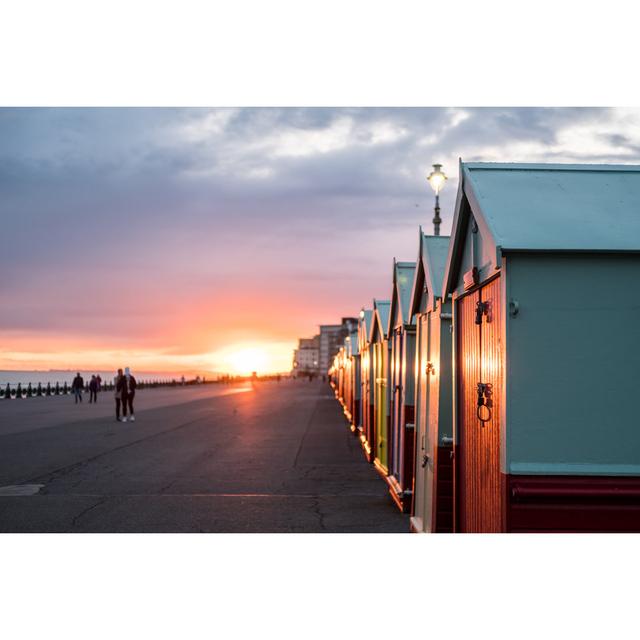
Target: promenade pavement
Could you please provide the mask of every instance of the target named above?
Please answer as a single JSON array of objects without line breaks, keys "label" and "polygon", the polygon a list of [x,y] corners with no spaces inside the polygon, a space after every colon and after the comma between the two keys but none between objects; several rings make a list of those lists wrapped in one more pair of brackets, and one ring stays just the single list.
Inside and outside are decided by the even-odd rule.
[{"label": "promenade pavement", "polygon": [[75,406],[70,396],[0,402],[0,532],[408,532],[408,519],[394,508],[383,481],[364,459],[357,440],[350,432],[328,385],[298,381],[282,381],[239,386],[140,391],[136,399],[136,423],[116,423],[110,394],[103,393],[98,404]]}]

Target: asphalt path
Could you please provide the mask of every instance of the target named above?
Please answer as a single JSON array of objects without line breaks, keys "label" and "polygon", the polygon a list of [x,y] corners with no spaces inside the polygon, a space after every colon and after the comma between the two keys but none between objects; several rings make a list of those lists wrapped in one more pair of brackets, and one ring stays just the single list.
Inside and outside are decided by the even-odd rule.
[{"label": "asphalt path", "polygon": [[136,423],[114,421],[112,399],[103,394],[97,405],[76,406],[69,397],[0,401],[0,532],[408,532],[408,520],[393,507],[384,482],[363,458],[357,439],[348,430],[338,404],[327,384],[285,380],[238,387],[211,385],[214,389],[172,389],[172,395],[153,389],[137,394]]}]

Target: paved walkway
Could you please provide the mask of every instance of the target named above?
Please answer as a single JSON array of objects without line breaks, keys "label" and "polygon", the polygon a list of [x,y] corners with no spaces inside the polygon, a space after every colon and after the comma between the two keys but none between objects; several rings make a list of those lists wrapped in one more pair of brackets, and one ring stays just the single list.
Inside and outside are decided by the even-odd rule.
[{"label": "paved walkway", "polygon": [[[118,423],[109,415],[92,415],[84,405],[80,413],[68,398],[33,399],[0,403],[0,531],[145,532],[408,532],[408,520],[393,507],[384,483],[364,460],[357,441],[347,429],[338,405],[327,385],[316,383],[285,381],[258,383],[252,391],[214,397],[187,397],[198,390],[175,389],[179,404],[143,407],[140,401],[135,423]],[[39,428],[37,419],[25,407],[41,412],[47,402],[67,401],[66,407],[56,408],[56,419]]]},{"label": "paved walkway", "polygon": [[[0,399],[0,436],[7,434],[66,424],[72,421],[85,421],[100,417],[115,416],[114,391],[99,392],[97,403],[89,403],[89,394],[84,392],[82,402],[75,404],[75,399],[73,395],[40,397],[12,400]],[[134,408],[137,412],[148,409],[187,403],[199,399],[209,398],[248,391],[252,388],[250,383],[237,383],[233,384],[208,384],[199,386],[173,387],[161,387],[137,390]]]}]

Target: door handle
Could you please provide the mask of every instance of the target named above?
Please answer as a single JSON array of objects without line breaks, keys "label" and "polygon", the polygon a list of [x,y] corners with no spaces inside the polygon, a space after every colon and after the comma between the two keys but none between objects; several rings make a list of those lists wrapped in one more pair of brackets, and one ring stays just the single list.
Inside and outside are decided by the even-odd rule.
[{"label": "door handle", "polygon": [[492,417],[492,409],[493,405],[492,396],[492,384],[479,382],[477,384],[477,417],[481,423],[481,426],[484,427],[485,423],[490,421]]},{"label": "door handle", "polygon": [[487,316],[489,309],[489,302],[484,302],[478,301],[476,304],[476,311],[475,324],[480,325],[482,324],[482,320],[483,316]]}]

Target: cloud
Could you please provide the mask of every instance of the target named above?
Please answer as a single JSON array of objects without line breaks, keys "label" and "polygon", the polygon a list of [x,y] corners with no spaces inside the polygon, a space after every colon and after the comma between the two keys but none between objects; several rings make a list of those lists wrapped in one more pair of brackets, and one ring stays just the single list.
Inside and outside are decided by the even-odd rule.
[{"label": "cloud", "polygon": [[598,162],[638,162],[640,158],[640,111],[636,109],[393,108],[127,109],[0,109],[0,305],[0,335],[10,341],[17,331],[82,340],[88,337],[105,344],[193,353],[221,349],[228,335],[240,340],[260,332],[260,339],[281,342],[313,332],[313,326],[356,311],[372,297],[389,295],[391,257],[413,260],[417,250],[417,226],[431,227],[433,196],[425,180],[434,162],[441,162],[450,179],[441,197],[444,230],[451,223],[459,158],[470,160]]}]

